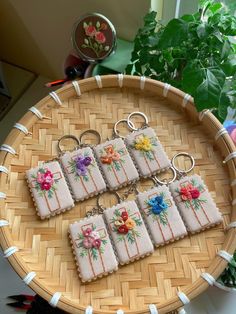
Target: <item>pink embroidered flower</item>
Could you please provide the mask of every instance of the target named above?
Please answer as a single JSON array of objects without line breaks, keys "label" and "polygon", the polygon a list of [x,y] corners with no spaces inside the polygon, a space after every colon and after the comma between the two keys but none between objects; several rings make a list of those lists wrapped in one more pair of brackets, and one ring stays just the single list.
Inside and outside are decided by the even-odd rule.
[{"label": "pink embroidered flower", "polygon": [[83,241],[83,244],[84,248],[89,249],[93,247],[93,245],[94,239],[90,237],[85,237]]},{"label": "pink embroidered flower", "polygon": [[99,43],[101,43],[101,44],[106,42],[106,38],[104,34],[101,32],[96,32],[95,36],[95,40]]},{"label": "pink embroidered flower", "polygon": [[91,234],[92,230],[91,228],[85,228],[87,229],[83,230],[83,234],[86,238],[87,237]]},{"label": "pink embroidered flower", "polygon": [[96,28],[94,26],[90,25],[85,28],[85,32],[87,36],[92,37],[96,34]]},{"label": "pink embroidered flower", "polygon": [[40,184],[44,182],[44,174],[40,172],[38,172],[37,175],[37,179],[36,179],[39,184],[40,182]]},{"label": "pink embroidered flower", "polygon": [[94,239],[92,245],[94,248],[99,249],[101,245],[101,243],[102,243],[100,239]]},{"label": "pink embroidered flower", "polygon": [[195,189],[190,190],[191,195],[193,199],[197,199],[200,195],[200,193],[198,189],[194,188]]},{"label": "pink embroidered flower", "polygon": [[52,171],[47,170],[45,174],[44,175],[44,182],[46,182],[52,185],[53,185],[54,182],[53,175],[51,172]]},{"label": "pink embroidered flower", "polygon": [[92,238],[96,239],[100,239],[100,236],[98,232],[96,231],[92,231],[90,235]]},{"label": "pink embroidered flower", "polygon": [[41,183],[41,188],[42,190],[46,190],[46,191],[50,190],[51,186],[51,184],[47,182],[45,182],[45,181]]}]

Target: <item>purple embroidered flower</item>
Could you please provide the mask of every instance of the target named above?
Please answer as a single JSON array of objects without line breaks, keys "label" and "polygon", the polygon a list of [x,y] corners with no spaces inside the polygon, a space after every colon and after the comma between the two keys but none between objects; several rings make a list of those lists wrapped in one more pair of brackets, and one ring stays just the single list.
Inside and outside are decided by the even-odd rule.
[{"label": "purple embroidered flower", "polygon": [[75,160],[76,166],[76,171],[77,175],[82,176],[86,176],[87,174],[87,167],[91,164],[92,160],[92,158],[87,156],[88,157],[78,156],[77,156]]}]

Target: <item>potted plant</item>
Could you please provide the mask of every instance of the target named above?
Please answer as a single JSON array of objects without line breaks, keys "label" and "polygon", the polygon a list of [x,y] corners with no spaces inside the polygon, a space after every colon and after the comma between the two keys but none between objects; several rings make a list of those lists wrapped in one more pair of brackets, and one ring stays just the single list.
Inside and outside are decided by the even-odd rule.
[{"label": "potted plant", "polygon": [[227,291],[236,291],[236,250],[233,256],[233,257],[233,258],[228,264],[226,268],[217,280],[215,284],[215,286],[216,286],[221,289]]},{"label": "potted plant", "polygon": [[132,53],[131,62],[126,69],[126,74],[142,75],[168,83],[180,89],[193,96],[197,110],[200,111],[207,108],[216,109],[214,113],[222,122],[226,118],[228,107],[236,108],[236,45],[232,40],[232,36],[236,36],[236,18],[228,13],[224,5],[218,2],[202,0],[200,10],[194,14],[185,15],[177,19],[172,19],[165,27],[156,20],[156,12],[152,12],[147,14],[144,19],[144,26],[139,29],[134,41],[134,49]]}]

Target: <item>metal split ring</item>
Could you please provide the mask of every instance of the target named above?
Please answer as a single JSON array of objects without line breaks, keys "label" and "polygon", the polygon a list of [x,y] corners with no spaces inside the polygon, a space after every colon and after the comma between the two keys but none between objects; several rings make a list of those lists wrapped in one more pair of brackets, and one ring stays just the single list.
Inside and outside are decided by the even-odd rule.
[{"label": "metal split ring", "polygon": [[154,183],[157,184],[164,185],[168,185],[176,180],[177,174],[176,169],[174,167],[170,167],[169,170],[171,170],[173,175],[172,179],[169,181],[168,181],[164,179],[163,181],[159,179],[158,179],[156,175],[152,177]]},{"label": "metal split ring", "polygon": [[[113,131],[115,135],[123,139],[126,137],[121,135],[120,134],[120,133],[117,128],[119,124],[124,123],[126,123],[128,126],[129,128],[128,119],[121,119],[117,121],[114,126]],[[135,127],[132,121],[130,121],[130,126],[131,124],[133,131],[135,128]]]},{"label": "metal split ring", "polygon": [[57,145],[58,150],[61,154],[63,151],[63,149],[61,147],[61,142],[66,139],[71,139],[76,142],[77,146],[76,144],[75,149],[80,146],[80,141],[76,136],[72,135],[65,135],[59,139]]},{"label": "metal split ring", "polygon": [[[178,173],[182,174],[186,174],[190,172],[194,167],[195,165],[195,161],[193,157],[189,154],[185,152],[181,152],[176,154],[175,154],[172,159],[171,162],[173,167]],[[188,157],[190,159],[191,163],[191,165],[189,169],[186,169],[188,170],[178,168],[175,163],[177,158],[181,156]]]},{"label": "metal split ring", "polygon": [[[80,134],[79,138],[79,142],[80,140],[81,145],[85,145],[87,144],[83,143],[82,139],[84,136],[84,135],[88,134],[92,134],[96,136],[98,140],[98,143],[96,144],[100,144],[101,142],[101,136],[99,132],[93,129],[89,129],[84,131]],[[89,146],[93,146],[94,145],[88,144]]]},{"label": "metal split ring", "polygon": [[137,128],[136,128],[131,120],[132,117],[135,116],[141,116],[144,120],[143,126],[142,127],[148,126],[148,119],[146,115],[144,113],[140,112],[136,111],[138,112],[133,112],[129,114],[127,119],[127,123],[129,127],[132,131],[136,131],[139,129]]}]

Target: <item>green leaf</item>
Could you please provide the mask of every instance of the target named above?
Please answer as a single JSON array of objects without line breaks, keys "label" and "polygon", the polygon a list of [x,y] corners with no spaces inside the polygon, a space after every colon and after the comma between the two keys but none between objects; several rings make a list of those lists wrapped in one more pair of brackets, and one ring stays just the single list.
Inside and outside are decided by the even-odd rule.
[{"label": "green leaf", "polygon": [[96,23],[96,26],[99,30],[100,26],[100,22],[98,20]]},{"label": "green leaf", "polygon": [[203,68],[197,62],[193,61],[194,62],[190,62],[184,69],[182,73],[182,82],[183,90],[191,95],[193,95],[194,97],[195,92],[198,87],[203,81],[205,77],[205,72]]},{"label": "green leaf", "polygon": [[83,22],[83,27],[84,29],[88,26],[86,22]]},{"label": "green leaf", "polygon": [[174,47],[179,45],[183,43],[188,37],[188,24],[186,21],[179,19],[172,19],[167,25],[160,39],[159,44],[159,48],[164,49],[170,47]]},{"label": "green leaf", "polygon": [[85,37],[84,42],[87,46],[89,43],[88,39],[86,38]]},{"label": "green leaf", "polygon": [[221,58],[222,60],[226,59],[229,55],[231,51],[231,46],[229,41],[228,39],[224,42],[221,52]]},{"label": "green leaf", "polygon": [[226,76],[233,76],[236,72],[236,55],[234,54],[235,55],[230,55],[228,59],[223,63],[221,65],[222,70],[225,72]]},{"label": "green leaf", "polygon": [[194,95],[194,100],[197,107],[198,111],[200,111],[206,108],[211,108],[218,107],[219,101],[220,92],[222,87],[222,83],[225,79],[225,76],[223,72],[218,70],[211,70],[207,69],[205,72],[205,78],[202,83],[198,86]]},{"label": "green leaf", "polygon": [[208,9],[214,14],[221,9],[222,5],[221,3],[215,3],[211,5]]}]

